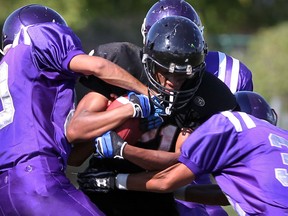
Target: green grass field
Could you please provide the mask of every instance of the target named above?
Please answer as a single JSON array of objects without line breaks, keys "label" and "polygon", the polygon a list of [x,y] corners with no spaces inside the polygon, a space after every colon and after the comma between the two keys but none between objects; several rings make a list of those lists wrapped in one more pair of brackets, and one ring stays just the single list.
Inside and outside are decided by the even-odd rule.
[{"label": "green grass field", "polygon": [[223,207],[228,214],[230,216],[237,216],[237,214],[231,206],[225,206]]}]

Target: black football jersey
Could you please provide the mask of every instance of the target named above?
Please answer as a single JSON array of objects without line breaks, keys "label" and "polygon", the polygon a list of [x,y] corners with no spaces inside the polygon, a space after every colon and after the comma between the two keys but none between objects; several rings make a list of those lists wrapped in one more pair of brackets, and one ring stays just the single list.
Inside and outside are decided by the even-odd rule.
[{"label": "black football jersey", "polygon": [[[148,80],[143,68],[142,59],[142,49],[136,45],[128,42],[113,42],[111,43],[103,44],[98,46],[95,50],[94,55],[102,57],[109,60],[123,68],[130,73],[140,81],[147,86]],[[109,99],[111,93],[115,94],[119,96],[126,94],[128,90],[115,86],[111,85],[96,77],[91,75],[92,76],[84,76],[80,78],[80,83],[87,88],[94,91],[100,93]]]}]

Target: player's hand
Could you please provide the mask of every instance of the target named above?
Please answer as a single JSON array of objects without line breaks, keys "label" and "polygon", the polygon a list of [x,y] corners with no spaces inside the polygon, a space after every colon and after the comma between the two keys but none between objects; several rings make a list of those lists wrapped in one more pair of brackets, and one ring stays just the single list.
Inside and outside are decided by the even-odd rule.
[{"label": "player's hand", "polygon": [[162,117],[157,113],[154,113],[152,114],[146,118],[142,119],[141,119],[140,123],[140,127],[141,131],[145,131],[144,132],[154,129],[155,129],[160,127],[164,121]]},{"label": "player's hand", "polygon": [[95,156],[101,158],[119,158],[123,159],[123,150],[127,142],[122,139],[116,132],[112,131],[108,131],[101,136],[96,138],[95,141]]},{"label": "player's hand", "polygon": [[151,106],[149,98],[145,95],[141,94],[136,94],[135,92],[131,92],[128,94],[128,98],[131,103],[132,104],[134,109],[134,113],[133,117],[136,117],[145,118],[149,116],[151,111]]},{"label": "player's hand", "polygon": [[79,189],[86,193],[100,192],[105,193],[115,189],[116,188],[115,184],[116,180],[115,179],[116,175],[117,174],[111,171],[99,172],[99,170],[91,168],[90,168],[81,173],[78,173],[78,177],[77,181],[79,185]]},{"label": "player's hand", "polygon": [[165,107],[162,106],[160,101],[159,100],[156,96],[152,96],[151,98],[151,102],[153,105],[153,107],[152,114],[153,112],[159,115],[160,116],[167,116],[167,115],[165,111]]}]

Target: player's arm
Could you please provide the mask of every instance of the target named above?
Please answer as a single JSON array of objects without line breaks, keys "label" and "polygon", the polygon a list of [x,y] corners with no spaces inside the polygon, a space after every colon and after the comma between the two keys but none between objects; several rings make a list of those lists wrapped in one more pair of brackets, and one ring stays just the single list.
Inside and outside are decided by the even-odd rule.
[{"label": "player's arm", "polygon": [[[106,110],[109,102],[105,96],[95,92],[90,92],[82,98],[73,115],[69,121],[66,128],[66,136],[68,141],[74,145],[69,161],[75,166],[80,165],[73,162],[83,161],[95,151],[95,145],[96,141],[95,138],[103,134],[107,131],[114,129],[123,123],[128,119],[133,117],[137,118],[150,113],[150,103],[147,96],[139,95],[132,93],[128,94],[128,99],[124,98],[126,102],[119,103],[118,107],[108,110]],[[74,155],[77,157],[75,161]]]},{"label": "player's arm", "polygon": [[77,107],[74,114],[70,120],[66,128],[66,134],[67,140],[71,143],[73,147],[69,156],[68,164],[72,166],[78,166],[82,164],[89,156],[95,152],[95,143],[94,138],[109,130],[113,129],[132,116],[134,111],[131,105],[124,105],[120,107],[113,110],[106,111],[107,106],[109,102],[107,98],[102,95],[95,92],[90,92],[82,98]]},{"label": "player's arm", "polygon": [[[129,174],[127,177],[126,186],[128,190],[135,190],[160,192],[171,192],[175,191],[184,186],[192,182],[195,178],[193,172],[186,166],[182,163],[178,163],[160,172],[150,172],[134,174]],[[190,185],[185,188],[185,196],[181,196],[183,200],[211,205],[230,205],[226,197],[218,185],[213,184],[211,185]],[[125,181],[121,179],[121,176],[116,176],[116,186],[121,185],[125,187]],[[117,182],[118,177],[120,177],[120,182]],[[180,198],[179,196],[176,198]]]},{"label": "player's arm", "polygon": [[66,130],[66,135],[69,142],[74,143],[93,139],[96,137],[101,135],[107,131],[112,129],[118,126],[128,119],[132,117],[134,113],[133,106],[128,103],[111,110],[106,110],[108,103],[107,98],[102,95],[95,92],[90,92],[82,98],[77,107],[74,114],[69,123]]},{"label": "player's arm", "polygon": [[167,168],[177,163],[178,162],[178,158],[180,154],[180,148],[182,144],[186,139],[192,132],[192,130],[184,129],[179,133],[176,143],[175,152],[170,152],[158,150],[152,150],[136,147],[132,145],[125,145],[124,149],[123,150],[123,157],[133,163],[141,167],[146,170],[162,170]]},{"label": "player's arm", "polygon": [[[176,189],[188,184],[195,179],[194,175],[188,167],[181,163],[178,163],[162,171],[155,171],[145,172],[130,174],[116,174],[112,172],[105,172],[91,173],[85,172],[79,174],[80,178],[79,178],[81,186],[83,190],[106,191],[116,188],[123,190],[143,191],[164,193],[171,192],[175,191]],[[101,181],[101,184],[96,183]]]},{"label": "player's arm", "polygon": [[130,145],[125,145],[123,152],[123,157],[127,160],[141,167],[146,170],[161,170],[165,169],[170,166],[175,164],[178,161],[179,153],[163,151],[159,150],[151,150],[137,147]]},{"label": "player's arm", "polygon": [[147,191],[164,193],[171,192],[175,191],[176,189],[188,184],[194,180],[194,175],[188,167],[181,163],[178,163],[162,171],[158,172],[145,172],[133,174],[129,174],[129,175],[125,177],[117,175],[116,180],[116,187],[120,188],[125,187],[129,190],[142,191]]},{"label": "player's arm", "polygon": [[82,55],[77,55],[70,60],[69,66],[70,70],[81,73],[85,75],[93,75],[101,79],[110,84],[127,89],[133,91],[143,94],[147,95],[147,87],[121,67],[117,65],[112,62],[101,57],[85,55],[86,54],[80,54]]},{"label": "player's arm", "polygon": [[179,154],[182,145],[184,142],[193,131],[191,128],[181,128],[181,131],[178,136],[176,141],[175,148],[175,152],[178,152]]}]

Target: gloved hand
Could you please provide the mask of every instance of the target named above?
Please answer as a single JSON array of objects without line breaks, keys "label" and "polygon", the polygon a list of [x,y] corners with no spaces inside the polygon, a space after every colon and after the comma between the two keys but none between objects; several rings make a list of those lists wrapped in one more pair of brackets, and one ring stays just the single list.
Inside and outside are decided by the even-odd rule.
[{"label": "gloved hand", "polygon": [[131,92],[128,94],[128,98],[131,103],[132,104],[134,109],[134,113],[133,117],[136,117],[145,118],[149,116],[151,111],[151,107],[149,98],[147,96],[140,94],[136,94],[135,92]]},{"label": "gloved hand", "polygon": [[152,96],[151,99],[151,103],[153,104],[153,108],[152,112],[153,112],[159,115],[160,116],[167,116],[166,112],[165,111],[165,107],[164,107],[156,96]]},{"label": "gloved hand", "polygon": [[140,123],[140,127],[141,131],[145,132],[150,130],[155,129],[160,127],[164,121],[162,117],[157,113],[153,113],[155,114],[152,114],[146,118],[142,119],[141,119]]},{"label": "gloved hand", "polygon": [[106,193],[116,188],[115,184],[116,180],[116,173],[115,173],[111,171],[99,172],[99,170],[97,169],[89,168],[82,173],[78,173],[78,177],[77,181],[79,185],[79,189],[86,193],[100,192],[105,193]]},{"label": "gloved hand", "polygon": [[95,156],[101,158],[119,158],[123,159],[123,150],[127,142],[122,139],[116,132],[112,131],[108,131],[101,136],[96,138],[95,141]]}]

